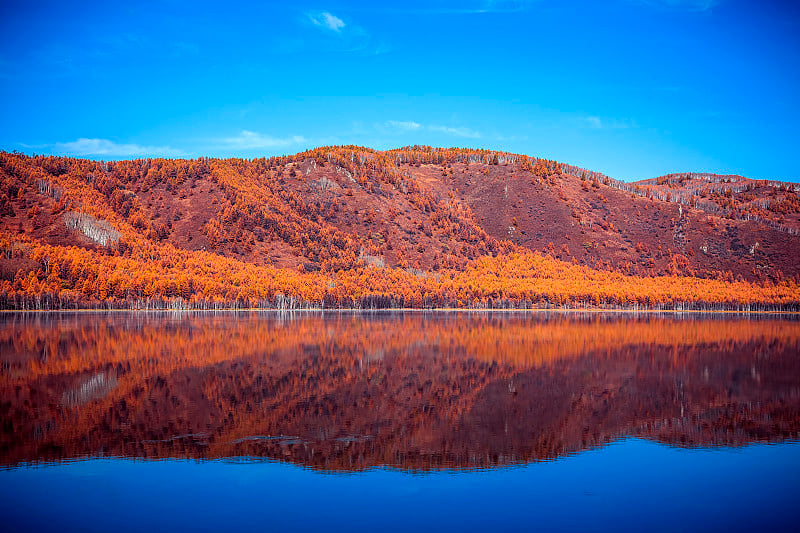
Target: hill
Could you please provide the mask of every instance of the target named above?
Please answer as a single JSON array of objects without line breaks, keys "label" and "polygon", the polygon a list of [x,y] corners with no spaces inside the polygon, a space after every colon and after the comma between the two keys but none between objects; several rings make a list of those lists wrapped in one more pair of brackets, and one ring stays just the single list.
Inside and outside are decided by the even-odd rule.
[{"label": "hill", "polygon": [[[800,277],[797,194],[793,184],[713,180],[708,177],[660,179],[629,184],[565,164],[503,152],[415,147],[380,152],[360,147],[324,147],[290,156],[253,160],[227,159],[100,161],[0,153],[0,230],[2,293],[5,307],[117,304],[134,301],[191,301],[274,305],[277,295],[312,304],[350,305],[486,305],[499,300],[517,305],[602,303],[647,306],[702,301],[740,305],[749,302],[790,304],[797,301],[796,282]],[[486,271],[509,282],[507,267],[517,276],[539,280],[532,287],[516,281],[494,289],[471,281]],[[581,283],[554,291],[540,280],[560,277]],[[247,287],[266,277],[277,283],[257,290]],[[674,292],[689,276],[695,286],[690,292]],[[602,277],[609,289],[596,294]],[[626,294],[611,294],[619,284]],[[726,296],[706,297],[721,290]]]}]

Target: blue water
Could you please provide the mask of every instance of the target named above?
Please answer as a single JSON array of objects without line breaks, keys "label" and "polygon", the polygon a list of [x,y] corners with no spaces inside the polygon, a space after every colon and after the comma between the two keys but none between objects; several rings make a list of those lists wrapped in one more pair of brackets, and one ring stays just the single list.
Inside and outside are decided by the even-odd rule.
[{"label": "blue water", "polygon": [[270,314],[63,314],[0,315],[0,532],[294,531],[800,531],[800,324],[796,317],[578,315],[572,314],[325,314],[284,317]]},{"label": "blue water", "polygon": [[4,531],[410,531],[609,531],[796,531],[800,522],[800,444],[754,445],[739,448],[681,449],[633,438],[557,460],[489,470],[416,474],[379,468],[358,473],[325,473],[275,461],[215,461],[99,459],[0,470],[0,511]]}]

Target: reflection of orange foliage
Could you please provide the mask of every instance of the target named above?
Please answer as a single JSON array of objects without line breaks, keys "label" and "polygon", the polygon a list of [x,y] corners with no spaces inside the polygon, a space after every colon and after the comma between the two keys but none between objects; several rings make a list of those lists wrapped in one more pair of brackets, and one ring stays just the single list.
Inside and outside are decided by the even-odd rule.
[{"label": "reflection of orange foliage", "polygon": [[381,320],[366,320],[357,314],[333,315],[300,314],[274,320],[272,313],[245,312],[218,316],[167,314],[165,326],[141,329],[137,327],[141,320],[150,321],[136,314],[115,313],[88,328],[79,314],[58,320],[57,327],[32,315],[16,323],[4,323],[0,328],[0,343],[21,358],[2,377],[14,377],[25,380],[44,375],[93,372],[104,367],[120,365],[149,374],[165,374],[185,366],[202,367],[268,353],[290,362],[308,343],[313,343],[320,355],[328,357],[348,355],[360,358],[379,359],[387,354],[407,353],[410,346],[434,346],[437,353],[453,357],[468,356],[521,368],[536,366],[589,353],[599,357],[627,346],[662,346],[678,352],[680,347],[713,344],[722,346],[770,340],[791,344],[800,344],[800,322],[793,320],[713,319],[691,320],[644,316],[633,320],[594,315],[563,315],[475,314],[468,320],[459,320],[461,314],[430,317],[414,313],[392,320],[389,328]]},{"label": "reflection of orange foliage", "polygon": [[797,378],[800,323],[784,320],[698,319],[556,314],[528,314],[282,315],[255,313],[211,315],[118,313],[109,315],[6,315],[0,325],[3,371],[0,375],[0,444],[2,464],[100,453],[139,457],[223,457],[244,455],[273,457],[329,469],[357,469],[378,465],[421,468],[490,466],[558,456],[601,444],[625,434],[688,444],[740,444],[756,440],[778,440],[795,435],[800,426],[800,406],[793,388]]}]

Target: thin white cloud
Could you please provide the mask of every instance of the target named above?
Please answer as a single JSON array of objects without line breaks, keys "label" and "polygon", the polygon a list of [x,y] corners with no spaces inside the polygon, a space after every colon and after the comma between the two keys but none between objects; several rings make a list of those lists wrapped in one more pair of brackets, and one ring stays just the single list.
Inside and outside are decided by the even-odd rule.
[{"label": "thin white cloud", "polygon": [[504,142],[510,142],[529,141],[529,137],[526,135],[515,135],[507,136],[501,135],[497,135],[493,137],[495,141]]},{"label": "thin white cloud", "polygon": [[478,138],[482,137],[481,132],[464,127],[454,127],[442,125],[437,125],[423,124],[413,121],[404,121],[390,120],[380,124],[375,124],[376,129],[380,130],[386,133],[400,134],[417,133],[425,131],[442,133],[453,136],[468,138]]},{"label": "thin white cloud", "polygon": [[401,7],[385,7],[379,4],[370,8],[365,8],[362,10],[369,11],[387,13],[417,14],[426,15],[445,14],[456,15],[517,13],[527,11],[539,0],[467,0],[456,3],[446,2],[423,2],[418,5],[409,5]]},{"label": "thin white cloud", "polygon": [[602,118],[598,116],[589,115],[579,119],[583,125],[593,129],[626,129],[639,127],[635,120],[624,120],[612,118]]},{"label": "thin white cloud", "polygon": [[710,11],[724,0],[629,0],[633,3],[638,4],[642,4],[658,8],[680,11],[703,12]]},{"label": "thin white cloud", "polygon": [[314,25],[326,28],[339,34],[346,24],[343,20],[329,12],[317,12],[308,14],[309,19]]},{"label": "thin white cloud", "polygon": [[512,13],[521,12],[529,9],[532,2],[532,0],[487,0],[482,2],[482,6],[466,12],[479,13]]},{"label": "thin white cloud", "polygon": [[432,131],[436,131],[444,133],[455,136],[469,138],[480,138],[481,136],[480,132],[468,128],[462,127],[453,127],[438,125],[432,125],[427,128]]},{"label": "thin white cloud", "polygon": [[331,51],[341,53],[355,53],[367,55],[382,55],[390,52],[394,49],[391,44],[379,38],[374,37],[369,31],[352,20],[345,21],[341,18],[327,11],[313,11],[304,13],[302,23],[313,26],[324,31],[318,32],[316,37],[312,35],[304,36],[305,38],[293,42],[291,46],[280,45],[285,52],[293,53],[306,48],[317,51]]},{"label": "thin white cloud", "polygon": [[120,157],[143,156],[161,156],[170,157],[183,155],[182,151],[166,146],[148,146],[130,143],[117,143],[108,139],[90,138],[80,138],[75,141],[39,146],[37,147],[51,147],[54,153],[79,156],[107,156]]},{"label": "thin white cloud", "polygon": [[412,121],[398,121],[390,120],[386,122],[387,126],[393,129],[403,131],[405,132],[410,131],[415,131],[421,129],[422,125],[416,122]]},{"label": "thin white cloud", "polygon": [[603,126],[602,120],[599,117],[595,116],[587,116],[589,117],[585,117],[585,120],[588,125],[593,128],[597,129],[601,129]]},{"label": "thin white cloud", "polygon": [[392,46],[384,42],[381,42],[371,50],[371,55],[380,55],[388,53],[393,50]]},{"label": "thin white cloud", "polygon": [[308,142],[306,138],[298,135],[286,137],[274,137],[256,132],[246,130],[242,130],[238,136],[222,139],[222,143],[229,147],[243,150],[284,147],[303,144]]}]

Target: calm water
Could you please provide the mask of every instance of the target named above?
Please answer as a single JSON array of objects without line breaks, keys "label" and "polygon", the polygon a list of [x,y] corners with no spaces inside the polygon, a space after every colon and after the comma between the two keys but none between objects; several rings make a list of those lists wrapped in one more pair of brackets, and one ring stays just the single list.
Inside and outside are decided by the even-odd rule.
[{"label": "calm water", "polygon": [[277,530],[656,530],[673,531],[792,530],[800,521],[800,320],[784,317],[496,313],[272,314],[272,313],[0,314],[0,522],[6,531]]}]

